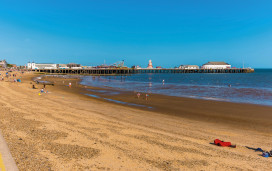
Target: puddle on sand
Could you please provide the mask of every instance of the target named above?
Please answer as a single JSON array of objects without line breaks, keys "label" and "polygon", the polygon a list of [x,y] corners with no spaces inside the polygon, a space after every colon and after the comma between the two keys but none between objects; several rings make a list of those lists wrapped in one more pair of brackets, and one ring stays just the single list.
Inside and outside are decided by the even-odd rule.
[{"label": "puddle on sand", "polygon": [[101,98],[99,96],[91,94],[85,94],[85,95],[96,98]]},{"label": "puddle on sand", "polygon": [[39,83],[50,83],[52,82],[46,81],[36,81]]},{"label": "puddle on sand", "polygon": [[87,89],[88,91],[95,92],[107,95],[116,95],[120,94],[120,92],[109,90],[99,90]]},{"label": "puddle on sand", "polygon": [[84,94],[91,97],[92,97],[106,100],[112,102],[120,104],[122,104],[130,106],[141,107],[145,108],[152,109],[152,107],[138,104],[130,103],[116,100],[107,98],[104,98],[96,95],[90,94]]}]

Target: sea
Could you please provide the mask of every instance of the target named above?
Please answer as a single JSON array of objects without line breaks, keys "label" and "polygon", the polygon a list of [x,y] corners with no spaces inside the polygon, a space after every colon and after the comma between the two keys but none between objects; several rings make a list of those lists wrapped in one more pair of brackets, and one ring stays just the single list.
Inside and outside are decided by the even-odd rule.
[{"label": "sea", "polygon": [[239,103],[246,103],[263,105],[272,106],[272,69],[255,69],[254,73],[203,73],[170,74],[159,73],[139,74],[121,76],[84,76],[82,79],[81,84],[95,87],[108,88],[113,88],[111,89],[139,92],[153,94],[160,94],[170,96],[184,97],[209,100],[223,101]]}]

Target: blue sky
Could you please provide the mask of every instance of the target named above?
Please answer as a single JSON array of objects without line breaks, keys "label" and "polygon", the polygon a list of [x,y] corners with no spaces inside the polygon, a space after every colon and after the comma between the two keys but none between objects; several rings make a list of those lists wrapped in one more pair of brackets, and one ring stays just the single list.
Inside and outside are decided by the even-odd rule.
[{"label": "blue sky", "polygon": [[146,67],[150,58],[155,66],[172,67],[182,64],[195,64],[200,65],[209,61],[225,61],[237,67],[241,67],[244,60],[245,66],[260,68],[272,68],[272,0],[266,0],[170,0],[166,1],[156,0],[139,0],[135,1],[121,0],[79,0],[75,1],[59,0],[45,0],[41,1],[33,0],[0,0],[0,59],[5,59],[9,62],[24,65],[29,61],[62,63],[75,62],[85,65],[96,65],[104,63],[110,64],[124,59],[127,66],[138,65]]}]

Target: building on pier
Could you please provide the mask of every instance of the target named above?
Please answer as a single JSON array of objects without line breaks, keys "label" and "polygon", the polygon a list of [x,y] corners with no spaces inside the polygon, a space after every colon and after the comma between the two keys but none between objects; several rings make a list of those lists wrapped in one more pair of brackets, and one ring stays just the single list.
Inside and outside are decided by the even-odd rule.
[{"label": "building on pier", "polygon": [[177,68],[180,69],[199,69],[199,66],[195,65],[181,65]]},{"label": "building on pier", "polygon": [[59,64],[59,69],[68,69],[70,68],[66,65],[68,64]]},{"label": "building on pier", "polygon": [[135,66],[134,64],[131,68],[134,69],[143,69],[138,65]]},{"label": "building on pier", "polygon": [[58,69],[59,65],[58,64],[48,63],[42,63],[28,62],[27,67],[29,69]]},{"label": "building on pier", "polygon": [[67,64],[67,67],[76,69],[76,68],[80,69],[81,68],[81,64],[72,63],[68,63],[70,64]]},{"label": "building on pier", "polygon": [[231,68],[231,65],[225,62],[209,62],[203,65],[202,66],[203,69],[227,69]]}]

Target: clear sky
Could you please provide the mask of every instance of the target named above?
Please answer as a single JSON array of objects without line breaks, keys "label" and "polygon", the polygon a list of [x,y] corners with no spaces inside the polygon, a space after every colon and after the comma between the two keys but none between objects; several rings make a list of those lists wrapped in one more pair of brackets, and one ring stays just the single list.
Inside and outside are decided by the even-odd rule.
[{"label": "clear sky", "polygon": [[5,59],[10,63],[25,65],[28,61],[60,63],[76,62],[85,65],[96,65],[104,63],[110,64],[124,59],[127,66],[138,65],[146,67],[149,59],[152,59],[154,66],[173,67],[182,64],[194,64],[201,65],[209,61],[224,61],[241,68],[244,60],[245,66],[260,68],[272,68],[272,0],[266,0],[0,0],[0,59]]}]

